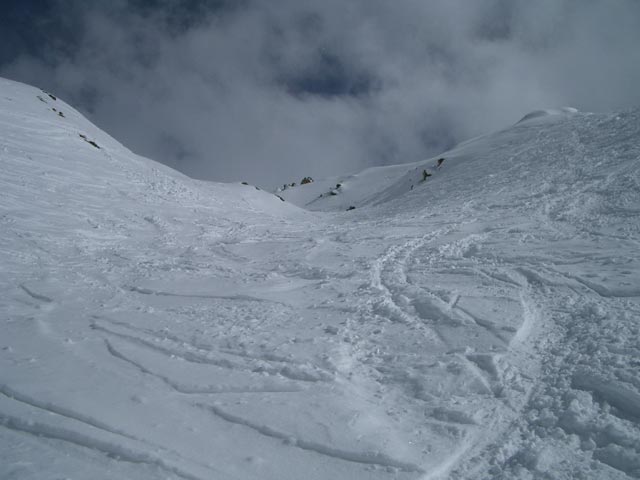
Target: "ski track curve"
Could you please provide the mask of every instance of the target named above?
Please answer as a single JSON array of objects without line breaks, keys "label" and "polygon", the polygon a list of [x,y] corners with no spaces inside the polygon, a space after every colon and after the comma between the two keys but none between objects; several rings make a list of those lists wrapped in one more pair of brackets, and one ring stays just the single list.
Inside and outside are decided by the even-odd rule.
[{"label": "ski track curve", "polygon": [[[428,354],[417,354],[416,358],[437,357],[449,362],[451,358],[458,360],[465,370],[483,386],[472,393],[484,398],[486,412],[480,423],[489,430],[478,436],[475,426],[479,423],[463,411],[448,408],[446,398],[436,402],[418,395],[432,413],[427,418],[429,422],[468,426],[466,438],[461,447],[447,456],[437,465],[430,465],[429,473],[422,477],[432,479],[445,478],[472,452],[480,451],[493,439],[498,438],[513,419],[519,415],[530,394],[533,383],[531,369],[521,369],[519,364],[527,354],[533,354],[533,346],[542,327],[535,299],[541,286],[530,282],[528,276],[521,273],[518,267],[507,262],[498,262],[493,258],[486,260],[473,254],[487,235],[461,235],[455,227],[447,227],[387,248],[385,252],[371,264],[368,293],[360,301],[360,315],[367,325],[366,333],[356,322],[350,324],[352,336],[359,339],[356,356],[365,364],[377,363],[371,358],[381,342],[367,341],[386,325],[398,323],[411,327],[420,335]],[[519,319],[515,326],[500,330],[500,325],[486,319],[459,305],[469,293],[463,288],[445,288],[441,285],[432,285],[434,275],[442,268],[438,257],[453,246],[464,245],[463,251],[455,253],[464,265],[458,269],[474,283],[483,283],[488,294],[507,291],[520,310]],[[445,333],[447,329],[468,329],[479,331],[492,340],[494,346],[486,351],[470,351],[464,342],[457,344]],[[419,285],[412,282],[410,266],[418,260],[428,266],[421,274]],[[403,377],[397,371],[411,368],[405,357],[397,367],[389,367],[388,355],[385,368],[396,378]],[[496,301],[496,297],[489,296],[483,299]],[[456,228],[466,222],[455,222]],[[491,397],[493,401],[487,402],[485,397]]]}]

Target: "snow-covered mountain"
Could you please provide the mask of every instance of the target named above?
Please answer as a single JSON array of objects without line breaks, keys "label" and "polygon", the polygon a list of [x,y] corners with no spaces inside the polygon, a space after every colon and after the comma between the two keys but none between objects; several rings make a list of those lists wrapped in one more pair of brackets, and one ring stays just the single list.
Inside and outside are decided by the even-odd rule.
[{"label": "snow-covered mountain", "polygon": [[0,80],[0,474],[3,479],[423,479],[640,478],[640,111],[590,115],[569,110],[538,112],[502,131],[466,142],[436,160],[382,168],[286,189],[277,196],[250,186],[198,182],[127,150],[54,95],[7,80]]}]

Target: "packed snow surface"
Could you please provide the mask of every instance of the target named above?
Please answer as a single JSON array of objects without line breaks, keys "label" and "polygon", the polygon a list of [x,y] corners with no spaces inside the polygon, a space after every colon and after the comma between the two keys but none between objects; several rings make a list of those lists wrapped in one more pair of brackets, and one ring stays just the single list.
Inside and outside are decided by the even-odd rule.
[{"label": "packed snow surface", "polygon": [[433,159],[290,188],[276,196],[251,186],[199,182],[130,152],[59,99],[31,87],[0,80],[0,476],[4,479],[475,479],[621,479],[640,478],[640,112],[599,115],[562,110],[552,115],[536,115],[500,132],[470,141],[447,153],[439,169]]}]

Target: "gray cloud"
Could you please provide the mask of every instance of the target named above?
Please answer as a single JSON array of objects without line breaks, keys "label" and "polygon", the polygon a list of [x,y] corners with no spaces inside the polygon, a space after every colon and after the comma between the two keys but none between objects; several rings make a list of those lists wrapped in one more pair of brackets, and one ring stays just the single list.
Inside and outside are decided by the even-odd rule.
[{"label": "gray cloud", "polygon": [[505,126],[532,109],[570,105],[586,111],[618,109],[640,104],[640,4],[634,0],[537,0],[406,0],[398,2],[383,0],[309,0],[186,2],[166,0],[119,0],[100,7],[60,0],[54,10],[64,20],[61,38],[71,39],[50,51],[29,49],[0,66],[0,74],[48,88],[86,112],[92,120],[131,148],[196,177],[217,180],[246,180],[268,187],[308,175],[323,176],[349,172],[373,165],[413,161],[435,154],[461,140]]}]

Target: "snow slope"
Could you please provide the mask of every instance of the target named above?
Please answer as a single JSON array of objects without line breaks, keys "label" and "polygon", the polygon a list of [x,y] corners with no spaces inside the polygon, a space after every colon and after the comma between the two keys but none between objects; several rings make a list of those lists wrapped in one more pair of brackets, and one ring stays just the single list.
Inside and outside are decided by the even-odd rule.
[{"label": "snow slope", "polygon": [[[434,161],[368,170],[350,177],[317,182],[281,192],[288,202],[250,186],[198,182],[132,153],[58,99],[24,85],[0,79],[0,478],[185,479],[315,479],[640,478],[640,112],[597,115],[565,111],[533,116],[505,130],[470,141],[445,154],[443,167],[433,170]],[[341,182],[338,195],[318,196]],[[316,200],[310,212],[293,206]],[[420,182],[425,165],[434,175]]]}]

